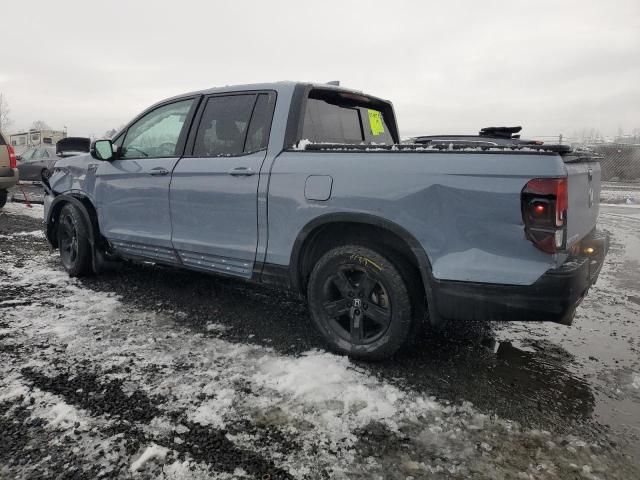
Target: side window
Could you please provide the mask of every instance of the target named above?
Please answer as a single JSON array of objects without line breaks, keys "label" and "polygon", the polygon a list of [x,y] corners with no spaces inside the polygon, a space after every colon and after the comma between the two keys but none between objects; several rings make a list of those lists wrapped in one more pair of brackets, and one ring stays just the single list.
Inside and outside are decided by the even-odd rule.
[{"label": "side window", "polygon": [[44,158],[50,158],[50,156],[48,150],[44,149],[42,149],[41,153],[41,157]]},{"label": "side window", "polygon": [[330,143],[357,144],[364,141],[361,116],[358,108],[337,105],[329,102],[323,99],[308,98],[304,119],[302,138],[310,141],[314,143]]},{"label": "side window", "polygon": [[26,163],[31,161],[33,157],[34,157],[37,150],[33,149],[35,150],[28,150],[24,152],[21,156],[21,161]]},{"label": "side window", "polygon": [[176,148],[186,118],[194,100],[190,99],[158,107],[144,116],[135,123],[129,127],[124,139],[122,153],[122,158],[165,157],[171,157],[177,155]]},{"label": "side window", "polygon": [[275,94],[259,94],[250,123],[244,150],[246,152],[252,152],[261,150],[267,148],[275,103],[276,98]]},{"label": "side window", "polygon": [[227,156],[238,155],[244,152],[244,147],[249,123],[256,97],[253,93],[245,95],[234,95],[210,97],[207,101],[196,135],[193,154],[197,156],[207,157],[214,156]]}]

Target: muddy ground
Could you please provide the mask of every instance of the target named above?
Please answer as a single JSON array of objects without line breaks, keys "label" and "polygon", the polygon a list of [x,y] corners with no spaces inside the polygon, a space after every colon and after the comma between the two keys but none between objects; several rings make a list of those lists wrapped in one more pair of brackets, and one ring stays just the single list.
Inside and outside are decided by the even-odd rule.
[{"label": "muddy ground", "polygon": [[40,229],[41,207],[11,203],[0,213],[0,479],[27,478],[297,478],[406,479],[411,478],[640,479],[640,209],[631,206],[603,207],[599,225],[612,233],[612,247],[599,281],[578,310],[574,325],[510,323],[451,324],[443,333],[426,335],[417,350],[382,363],[364,364],[326,353],[301,301],[258,286],[150,265],[125,264],[121,270],[82,280],[68,279],[55,254],[50,253]]}]

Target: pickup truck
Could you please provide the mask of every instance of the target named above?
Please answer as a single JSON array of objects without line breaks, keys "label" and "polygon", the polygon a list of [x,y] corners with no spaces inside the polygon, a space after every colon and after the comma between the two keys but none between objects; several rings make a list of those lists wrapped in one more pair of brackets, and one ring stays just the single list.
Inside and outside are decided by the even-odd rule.
[{"label": "pickup truck", "polygon": [[0,208],[5,206],[8,196],[8,189],[16,185],[19,175],[17,168],[17,162],[15,152],[12,146],[6,142],[5,138],[0,131]]},{"label": "pickup truck", "polygon": [[608,247],[608,238],[595,230],[599,207],[600,167],[595,156],[560,145],[438,142],[434,145],[401,143],[393,106],[389,101],[334,85],[286,82],[217,88],[177,96],[155,104],[135,118],[111,140],[97,140],[88,154],[59,160],[50,179],[44,179],[46,236],[70,276],[98,273],[105,264],[121,259],[149,262],[254,281],[292,291],[308,300],[311,319],[333,351],[365,359],[386,358],[418,338],[422,323],[441,327],[447,321],[494,320],[571,322],[577,306],[597,277]]}]

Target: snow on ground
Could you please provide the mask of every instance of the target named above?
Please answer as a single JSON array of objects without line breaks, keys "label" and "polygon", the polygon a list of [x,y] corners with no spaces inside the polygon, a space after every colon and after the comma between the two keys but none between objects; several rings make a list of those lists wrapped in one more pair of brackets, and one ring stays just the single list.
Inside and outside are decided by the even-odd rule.
[{"label": "snow on ground", "polygon": [[[483,413],[468,403],[451,404],[376,377],[347,358],[315,350],[296,356],[280,354],[270,348],[227,341],[216,336],[227,327],[210,321],[200,330],[189,327],[183,312],[149,311],[127,304],[113,294],[95,291],[63,273],[55,256],[37,255],[25,260],[4,251],[0,271],[0,292],[4,292],[0,306],[0,426],[13,441],[42,432],[44,457],[0,467],[0,477],[26,476],[46,470],[55,459],[81,467],[89,478],[104,476],[180,479],[213,478],[372,478],[521,478],[544,479],[585,478],[637,478],[638,470],[624,457],[608,450],[606,443],[588,442],[576,437],[523,428],[516,423]],[[625,250],[618,261],[629,261],[636,254]],[[606,273],[601,289],[613,288]],[[616,231],[620,241],[633,241],[623,233]],[[22,207],[6,213],[21,214],[27,207]]]},{"label": "snow on ground", "polygon": [[5,235],[0,235],[0,238],[4,239],[8,239],[18,237],[30,237],[28,236],[44,238],[44,232],[41,230],[36,230],[34,231],[30,231],[16,232],[15,234]]},{"label": "snow on ground", "polygon": [[633,190],[609,189],[603,188],[600,193],[600,202],[603,204],[621,204],[640,205],[640,188]]},{"label": "snow on ground", "polygon": [[8,202],[0,211],[6,213],[13,215],[23,215],[38,219],[39,220],[43,220],[44,216],[44,206],[39,204],[31,204],[31,208],[28,207],[27,204],[14,202]]},{"label": "snow on ground", "polygon": [[[397,387],[370,375],[346,358],[314,350],[298,357],[281,355],[268,348],[230,342],[181,326],[180,316],[130,308],[111,294],[91,291],[61,271],[55,257],[39,257],[22,263],[9,258],[0,267],[0,289],[7,285],[32,302],[5,310],[3,321],[12,332],[4,343],[26,352],[12,359],[5,355],[0,384],[0,403],[25,397],[10,408],[9,416],[33,397],[39,397],[28,417],[45,419],[51,429],[70,428],[78,429],[83,440],[73,453],[88,462],[96,462],[94,448],[108,449],[96,473],[113,471],[114,465],[126,465],[130,472],[146,471],[166,462],[165,478],[196,478],[208,469],[211,474],[242,477],[234,468],[245,468],[249,479],[268,468],[273,478],[321,478],[320,471],[332,478],[466,478],[470,476],[501,478],[515,473],[524,478],[564,478],[578,466],[587,478],[596,478],[614,466],[601,445],[587,443],[571,436],[555,438],[547,432],[524,430],[514,423],[480,413],[470,404],[453,405]],[[92,400],[113,390],[112,385],[121,387],[124,403],[133,398],[147,406],[142,410],[108,405],[97,409]],[[99,383],[87,398],[83,387],[65,388],[77,378],[92,378]],[[243,465],[239,452],[251,452],[257,458]],[[222,460],[230,455],[237,462],[232,469]],[[115,436],[108,430],[119,426],[123,431]],[[84,409],[68,404],[76,400]],[[262,466],[251,471],[256,462]]]},{"label": "snow on ground", "polygon": [[135,460],[129,469],[133,472],[137,472],[143,467],[145,463],[155,459],[164,460],[166,457],[169,450],[166,448],[153,444],[148,447],[136,461]]}]

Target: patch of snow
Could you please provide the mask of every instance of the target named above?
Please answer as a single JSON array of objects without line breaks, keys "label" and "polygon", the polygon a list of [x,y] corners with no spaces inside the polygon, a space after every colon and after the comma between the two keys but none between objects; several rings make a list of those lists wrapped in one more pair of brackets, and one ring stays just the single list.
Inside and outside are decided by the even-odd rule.
[{"label": "patch of snow", "polygon": [[31,208],[28,207],[27,204],[15,202],[8,202],[1,210],[0,208],[0,213],[7,213],[13,215],[22,215],[27,216],[41,220],[45,219],[44,218],[44,206],[37,204],[31,204]]},{"label": "patch of snow", "polygon": [[630,205],[636,205],[640,204],[640,185],[637,190],[614,190],[602,189],[600,193],[600,201],[605,204]]},{"label": "patch of snow", "polygon": [[51,409],[48,416],[50,425],[57,426],[69,427],[80,421],[80,416],[78,413],[76,408],[64,402],[57,402]]},{"label": "patch of snow", "polygon": [[205,326],[206,330],[210,332],[213,331],[221,332],[229,330],[230,327],[222,324],[216,323],[209,323]]},{"label": "patch of snow", "polygon": [[291,148],[294,150],[306,150],[307,145],[312,144],[313,142],[307,139],[301,139],[301,140]]},{"label": "patch of snow", "polygon": [[402,392],[391,385],[381,384],[367,375],[356,371],[348,358],[317,351],[306,352],[301,358],[281,357],[266,358],[259,366],[259,371],[253,377],[253,381],[278,392],[294,400],[293,404],[311,406],[317,411],[323,412],[321,416],[328,427],[336,427],[344,421],[343,416],[350,414],[359,419],[358,424],[363,425],[374,420],[390,419],[398,412],[397,404],[404,396]]},{"label": "patch of snow", "polygon": [[167,448],[160,446],[156,444],[151,444],[142,454],[137,460],[133,462],[130,468],[130,472],[136,472],[140,470],[145,464],[151,460],[157,459],[164,460],[169,450]]},{"label": "patch of snow", "polygon": [[631,386],[636,389],[640,389],[640,374],[634,374],[633,377],[632,381]]},{"label": "patch of snow", "polygon": [[222,417],[229,411],[235,397],[235,391],[232,389],[226,388],[217,392],[215,399],[211,399],[204,402],[192,413],[189,416],[190,420],[201,425],[210,425],[219,428],[225,428],[225,423]]},{"label": "patch of snow", "polygon": [[32,236],[40,238],[44,238],[44,232],[41,230],[34,230],[36,231],[31,231],[27,232],[27,231],[13,233],[9,235],[0,235],[0,239],[9,239],[15,237]]}]

